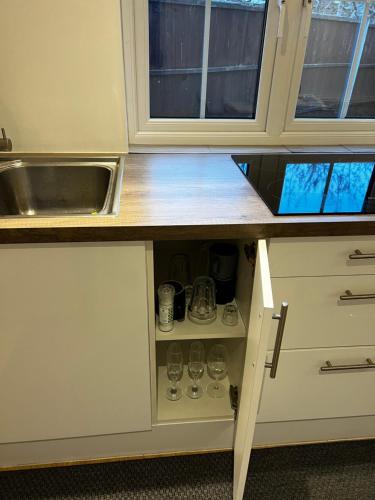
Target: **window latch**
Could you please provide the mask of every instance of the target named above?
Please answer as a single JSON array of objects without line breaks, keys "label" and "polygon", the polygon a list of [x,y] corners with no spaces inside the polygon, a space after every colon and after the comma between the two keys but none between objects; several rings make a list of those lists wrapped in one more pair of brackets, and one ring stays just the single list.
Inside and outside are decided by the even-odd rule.
[{"label": "window latch", "polygon": [[312,6],[312,0],[303,0],[303,6],[306,10],[303,15],[302,26],[302,34],[303,38],[307,38],[309,34],[311,18]]},{"label": "window latch", "polygon": [[279,15],[279,22],[278,27],[277,38],[279,39],[283,38],[284,25],[285,21],[285,14],[286,0],[278,0],[278,5],[280,14]]}]

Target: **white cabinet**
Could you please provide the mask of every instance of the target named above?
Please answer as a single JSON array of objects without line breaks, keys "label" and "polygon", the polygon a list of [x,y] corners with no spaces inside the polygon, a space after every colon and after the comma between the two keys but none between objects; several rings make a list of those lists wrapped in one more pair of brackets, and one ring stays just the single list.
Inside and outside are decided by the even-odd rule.
[{"label": "white cabinet", "polygon": [[[339,300],[348,288],[355,294],[375,293],[375,278],[370,257],[357,274],[343,258],[351,249],[371,253],[373,244],[370,238],[345,240],[307,238],[271,241],[269,261],[266,240],[257,242],[256,263],[252,260],[251,241],[236,241],[240,252],[235,300],[241,316],[239,324],[233,329],[221,323],[221,309],[216,321],[207,327],[190,322],[178,323],[171,333],[159,333],[154,320],[155,289],[168,277],[170,257],[181,252],[191,257],[192,277],[207,273],[204,263],[208,245],[205,241],[157,242],[146,252],[144,243],[72,244],[4,246],[0,248],[0,395],[2,406],[0,414],[0,444],[0,451],[8,457],[1,463],[19,463],[19,457],[27,456],[30,463],[36,463],[35,450],[40,446],[44,455],[58,461],[70,457],[70,445],[54,446],[54,438],[86,436],[83,449],[75,439],[75,458],[115,456],[150,453],[234,448],[234,500],[242,500],[257,419],[261,430],[261,444],[270,444],[313,440],[369,436],[366,430],[353,431],[355,417],[372,429],[375,409],[372,391],[375,369],[345,370],[321,374],[320,369],[328,360],[334,365],[363,364],[375,357],[375,340],[373,332],[373,299]],[[201,338],[207,349],[215,342],[225,343],[229,352],[228,374],[223,383],[227,390],[226,398],[216,401],[205,392],[202,398],[193,401],[184,394],[180,401],[166,400],[166,352],[169,342],[179,340],[183,348],[185,367],[181,384],[185,390],[189,382],[186,365],[190,342]],[[290,302],[276,378],[272,380],[264,365],[273,357],[278,322],[271,319],[284,301]],[[239,407],[236,421],[229,394],[230,384],[239,388]],[[313,260],[311,248],[325,248],[331,265],[325,267],[324,260]],[[18,441],[47,440],[45,446]],[[207,371],[202,380],[205,387],[210,381]],[[269,427],[272,438],[266,437]]]},{"label": "white cabinet", "polygon": [[[375,236],[360,236],[356,237],[344,236],[345,237],[286,238],[272,239],[269,250],[271,277],[306,276],[354,275],[359,274],[375,274]],[[357,249],[362,255],[356,254]]]},{"label": "white cabinet", "polygon": [[0,443],[143,431],[151,428],[151,419],[147,287],[145,259],[145,243],[128,243],[3,245],[0,249]]},{"label": "white cabinet", "polygon": [[[265,380],[258,418],[258,422],[275,422],[280,421],[330,418],[375,415],[374,379],[375,373],[375,368],[366,368],[368,358],[375,360],[375,347],[343,348],[291,350],[281,352],[277,379],[273,380],[269,378]],[[320,368],[325,367],[328,360],[333,366],[359,365],[364,367],[357,370],[346,370],[321,372]],[[270,359],[272,353],[267,353]]]},{"label": "white cabinet", "polygon": [[[271,240],[269,250],[274,301],[287,300],[289,304],[288,319],[280,359],[279,373],[275,380],[265,379],[258,418],[259,440],[262,444],[276,444],[344,438],[374,437],[375,400],[373,396],[375,343],[374,311],[375,303],[375,237],[370,237],[295,238]],[[320,368],[329,362],[339,370],[321,373]],[[272,355],[273,344],[269,340],[268,357]],[[367,423],[363,424],[363,418],[369,419]],[[267,440],[267,427],[270,431]]]},{"label": "white cabinet", "polygon": [[243,497],[253,439],[266,358],[266,351],[273,308],[273,299],[266,244],[264,240],[258,241],[258,247],[255,270],[250,318],[240,401],[234,448],[234,491],[233,496],[234,500],[241,500]]},{"label": "white cabinet", "polygon": [[[240,324],[235,328],[226,326],[221,323],[221,309],[217,321],[206,327],[192,323],[187,320],[181,324],[176,324],[173,332],[161,334],[157,330],[154,334],[155,345],[155,358],[156,400],[154,405],[156,416],[155,427],[189,422],[231,420],[235,419],[229,396],[229,385],[237,385],[240,393],[239,405],[234,438],[234,484],[233,499],[242,500],[247,475],[255,425],[264,374],[268,340],[271,330],[272,314],[279,311],[274,310],[266,241],[261,239],[257,246],[256,263],[252,258],[248,258],[248,242],[238,241],[239,255],[239,263],[237,277],[236,301],[241,315]],[[169,341],[179,340],[183,348],[186,360],[191,339],[199,339],[205,342],[207,348],[215,342],[225,343],[229,352],[228,375],[223,382],[227,393],[225,398],[216,400],[210,397],[205,390],[201,399],[192,400],[184,394],[180,400],[172,402],[166,399],[165,392],[168,383],[166,375],[165,362],[166,347]],[[168,263],[172,255],[183,253],[189,256],[194,268],[194,275],[205,274],[198,262],[207,248],[206,242],[162,242],[154,245],[155,273],[155,289],[168,275]],[[189,382],[186,367],[181,382],[182,388],[186,387]],[[206,373],[202,379],[202,384],[205,388],[210,381]]]},{"label": "white cabinet", "polygon": [[[346,290],[351,290],[353,294],[370,295],[375,293],[375,275],[352,275],[350,276],[332,276],[277,278],[272,279],[275,304],[287,298],[289,304],[287,332],[283,341],[283,349],[316,348],[341,346],[375,345],[375,330],[374,319],[375,299],[340,300],[340,297],[345,296]],[[269,349],[273,349],[272,338],[269,343]],[[272,331],[276,330],[275,324]]]}]

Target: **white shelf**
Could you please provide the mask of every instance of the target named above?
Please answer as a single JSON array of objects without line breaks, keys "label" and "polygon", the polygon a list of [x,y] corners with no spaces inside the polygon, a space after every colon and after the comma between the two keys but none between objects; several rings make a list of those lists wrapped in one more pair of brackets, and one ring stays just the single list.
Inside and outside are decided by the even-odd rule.
[{"label": "white shelf", "polygon": [[166,398],[166,390],[170,383],[167,377],[166,366],[158,366],[158,393],[157,416],[158,422],[175,421],[181,421],[213,419],[233,419],[234,413],[230,405],[229,388],[229,381],[228,377],[220,381],[226,388],[226,395],[222,398],[213,398],[208,395],[206,391],[207,385],[214,381],[207,374],[206,367],[200,382],[204,392],[201,398],[195,400],[190,398],[186,394],[186,389],[192,382],[188,375],[187,366],[184,366],[184,375],[179,383],[183,392],[181,399],[176,401],[171,401]]},{"label": "white shelf", "polygon": [[245,327],[239,312],[239,323],[235,326],[228,326],[223,323],[222,320],[224,305],[217,305],[217,318],[211,324],[203,325],[194,323],[189,319],[187,313],[183,322],[179,322],[175,321],[173,330],[169,332],[163,332],[159,330],[157,318],[156,319],[156,340],[159,341],[184,340],[226,338],[232,338],[245,337],[246,335]]}]

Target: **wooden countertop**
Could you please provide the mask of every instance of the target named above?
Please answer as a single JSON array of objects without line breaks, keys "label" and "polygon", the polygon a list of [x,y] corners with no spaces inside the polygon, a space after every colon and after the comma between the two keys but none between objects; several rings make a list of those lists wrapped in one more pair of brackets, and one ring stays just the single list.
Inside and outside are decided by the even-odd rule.
[{"label": "wooden countertop", "polygon": [[118,216],[0,219],[0,243],[144,240],[171,239],[204,239],[249,237],[258,238],[304,236],[375,235],[375,215],[363,216],[310,216],[274,217],[233,162],[229,154],[188,154],[130,154],[125,157],[125,170],[120,211]]}]

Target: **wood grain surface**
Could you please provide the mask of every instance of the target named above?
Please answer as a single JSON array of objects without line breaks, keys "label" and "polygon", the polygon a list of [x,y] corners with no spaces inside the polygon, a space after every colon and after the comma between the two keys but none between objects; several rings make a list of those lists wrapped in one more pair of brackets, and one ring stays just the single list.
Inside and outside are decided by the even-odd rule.
[{"label": "wood grain surface", "polygon": [[125,172],[121,197],[120,212],[118,216],[96,216],[72,217],[0,219],[0,243],[145,240],[182,239],[257,238],[304,236],[375,235],[375,215],[311,216],[274,216],[247,181],[228,154],[130,154],[125,157]]}]

